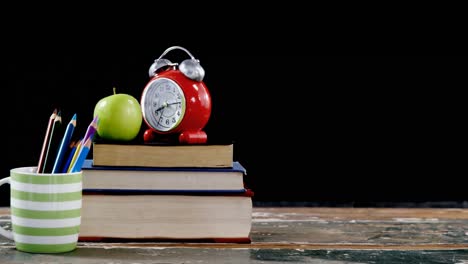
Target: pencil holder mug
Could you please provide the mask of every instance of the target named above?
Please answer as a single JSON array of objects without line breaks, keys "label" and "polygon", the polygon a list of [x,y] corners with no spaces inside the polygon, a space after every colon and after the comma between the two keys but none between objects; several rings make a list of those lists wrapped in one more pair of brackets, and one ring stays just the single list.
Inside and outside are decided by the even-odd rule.
[{"label": "pencil holder mug", "polygon": [[81,221],[82,193],[82,172],[64,173],[36,173],[38,167],[22,167],[10,169],[10,176],[0,180],[0,185],[10,183],[10,201],[12,232],[0,227],[0,234],[14,241],[16,250],[33,253],[59,253],[71,251],[76,249]]}]

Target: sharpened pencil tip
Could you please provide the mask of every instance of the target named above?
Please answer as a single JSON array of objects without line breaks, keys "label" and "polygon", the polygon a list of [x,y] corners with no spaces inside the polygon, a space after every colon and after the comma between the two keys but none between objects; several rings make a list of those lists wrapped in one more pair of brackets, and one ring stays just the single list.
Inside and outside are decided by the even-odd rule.
[{"label": "sharpened pencil tip", "polygon": [[77,117],[76,113],[75,113],[72,118],[71,120],[76,120],[76,115]]}]

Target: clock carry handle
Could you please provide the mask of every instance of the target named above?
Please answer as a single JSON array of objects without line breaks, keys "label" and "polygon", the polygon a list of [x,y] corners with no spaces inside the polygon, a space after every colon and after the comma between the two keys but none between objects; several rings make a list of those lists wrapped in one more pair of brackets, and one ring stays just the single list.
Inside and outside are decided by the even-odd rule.
[{"label": "clock carry handle", "polygon": [[190,59],[187,59],[181,62],[179,66],[179,70],[188,78],[200,82],[203,80],[205,74],[204,70],[200,64],[198,59],[197,59],[186,49],[180,46],[172,46],[165,50],[158,59],[156,59],[149,69],[149,74],[150,78],[156,75],[157,71],[162,68],[168,66],[176,66],[177,64],[163,58],[168,52],[175,49],[179,49],[185,51],[190,57]]}]

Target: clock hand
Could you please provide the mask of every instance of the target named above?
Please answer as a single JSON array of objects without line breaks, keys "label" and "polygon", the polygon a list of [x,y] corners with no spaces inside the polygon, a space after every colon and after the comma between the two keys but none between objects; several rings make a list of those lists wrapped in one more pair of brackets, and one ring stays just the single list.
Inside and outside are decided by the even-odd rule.
[{"label": "clock hand", "polygon": [[154,111],[156,112],[160,111],[160,110],[165,108],[165,106],[162,106],[158,108]]},{"label": "clock hand", "polygon": [[161,108],[164,110],[161,112],[161,114],[158,119],[157,125],[161,124],[160,123],[161,118],[162,118],[165,107]]},{"label": "clock hand", "polygon": [[161,107],[158,108],[154,111],[157,112],[167,107],[168,106],[167,102],[164,102]]},{"label": "clock hand", "polygon": [[162,106],[156,109],[155,112],[157,112],[167,107],[168,106],[176,104],[180,104],[182,102],[176,102],[170,103],[164,102]]}]

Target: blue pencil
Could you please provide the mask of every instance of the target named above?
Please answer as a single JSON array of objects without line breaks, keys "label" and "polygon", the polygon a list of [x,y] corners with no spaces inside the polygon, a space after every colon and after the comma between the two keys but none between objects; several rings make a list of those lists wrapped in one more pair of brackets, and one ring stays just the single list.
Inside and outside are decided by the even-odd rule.
[{"label": "blue pencil", "polygon": [[78,155],[75,162],[71,165],[69,166],[73,166],[70,172],[77,172],[81,171],[82,166],[88,154],[91,147],[92,139],[93,138],[88,138],[82,146]]},{"label": "blue pencil", "polygon": [[67,161],[66,162],[62,168],[61,171],[63,173],[67,173],[69,167],[72,161],[74,155],[77,149],[77,146],[80,144],[81,140],[81,139],[75,142],[71,142],[73,143],[69,145],[71,149],[68,155]]},{"label": "blue pencil", "polygon": [[64,156],[70,143],[72,136],[73,133],[76,126],[76,115],[75,113],[67,126],[63,137],[61,142],[59,148],[52,171],[52,173],[59,173],[63,162]]}]

